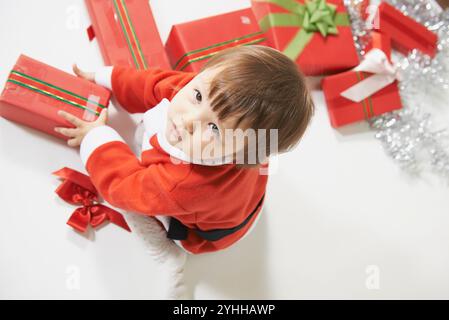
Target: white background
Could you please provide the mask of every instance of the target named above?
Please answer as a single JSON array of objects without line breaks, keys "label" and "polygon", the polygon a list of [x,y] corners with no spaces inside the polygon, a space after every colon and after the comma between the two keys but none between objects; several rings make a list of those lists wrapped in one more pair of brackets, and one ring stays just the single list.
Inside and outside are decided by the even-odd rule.
[{"label": "white background", "polygon": [[[194,297],[200,299],[221,299],[380,298],[449,298],[449,216],[448,187],[442,180],[432,175],[412,177],[404,173],[385,153],[366,123],[355,124],[337,131],[330,127],[322,93],[318,91],[313,93],[318,109],[310,129],[297,149],[280,157],[277,172],[269,178],[268,194],[259,224],[245,240],[228,250],[210,255],[189,257],[186,273],[187,283]],[[65,166],[84,171],[77,150],[69,148],[59,140],[0,118],[0,298],[138,298],[166,298],[167,272],[147,255],[144,246],[136,236],[110,224],[85,238],[65,224],[74,208],[60,200],[54,192],[60,181],[50,173]],[[85,31],[89,21],[83,0],[0,1],[0,84],[4,83],[19,54],[23,53],[66,71],[76,62],[84,69],[94,69],[103,64],[96,41],[89,43]],[[247,7],[250,1],[153,0],[151,5],[164,42],[173,24]],[[136,119],[111,107],[110,124],[128,140],[132,137]],[[428,98],[426,110],[431,112],[443,123],[449,124],[449,93],[443,93],[445,99],[434,102]],[[372,281],[377,274],[379,282]]]}]

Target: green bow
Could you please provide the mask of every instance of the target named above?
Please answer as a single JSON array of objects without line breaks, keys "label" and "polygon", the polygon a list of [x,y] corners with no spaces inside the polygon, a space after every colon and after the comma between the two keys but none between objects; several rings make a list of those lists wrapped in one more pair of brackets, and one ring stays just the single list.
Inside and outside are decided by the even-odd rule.
[{"label": "green bow", "polygon": [[336,27],[335,21],[336,6],[332,4],[327,4],[325,0],[314,0],[310,1],[306,1],[306,8],[302,25],[304,29],[310,32],[314,32],[318,31],[325,37],[329,34],[338,34],[338,30]]},{"label": "green bow", "polygon": [[276,27],[300,27],[300,29],[284,50],[283,53],[292,59],[296,61],[299,56],[311,40],[317,31],[324,37],[331,35],[337,35],[338,31],[337,26],[350,26],[350,22],[348,14],[344,12],[340,13],[336,12],[336,5],[327,3],[326,0],[306,0],[304,5],[292,0],[252,0],[255,2],[262,2],[275,4],[289,11],[289,13],[270,13],[258,22],[261,28],[265,33],[269,28]]}]

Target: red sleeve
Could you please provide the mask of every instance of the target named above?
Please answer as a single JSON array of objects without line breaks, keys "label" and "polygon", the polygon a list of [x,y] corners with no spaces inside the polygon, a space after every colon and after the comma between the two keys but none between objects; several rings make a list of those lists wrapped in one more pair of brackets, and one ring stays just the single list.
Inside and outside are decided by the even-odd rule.
[{"label": "red sleeve", "polygon": [[170,100],[175,96],[177,92],[194,78],[197,74],[192,72],[170,71],[157,68],[151,68],[147,70],[139,71],[135,69],[121,66],[113,68],[112,77],[112,91],[121,106],[130,113],[143,113],[149,109],[160,103],[162,99],[166,98]]},{"label": "red sleeve", "polygon": [[157,215],[176,215],[189,214],[173,198],[173,193],[177,185],[185,179],[190,173],[190,166],[181,166],[169,163],[154,164],[147,167],[141,165],[139,160],[125,143],[120,141],[110,141],[100,146],[93,151],[88,158],[86,165],[86,169],[94,185],[102,197],[113,206],[125,210],[152,216]]}]

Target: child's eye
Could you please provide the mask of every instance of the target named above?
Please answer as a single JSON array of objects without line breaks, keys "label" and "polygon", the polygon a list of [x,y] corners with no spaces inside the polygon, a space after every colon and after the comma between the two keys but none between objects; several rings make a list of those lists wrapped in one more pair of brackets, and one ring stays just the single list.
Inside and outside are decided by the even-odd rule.
[{"label": "child's eye", "polygon": [[202,95],[200,91],[196,89],[194,90],[196,93],[195,97],[198,102],[201,102],[202,100]]},{"label": "child's eye", "polygon": [[220,131],[217,125],[213,123],[209,123],[209,125],[214,133],[218,135],[219,135]]}]

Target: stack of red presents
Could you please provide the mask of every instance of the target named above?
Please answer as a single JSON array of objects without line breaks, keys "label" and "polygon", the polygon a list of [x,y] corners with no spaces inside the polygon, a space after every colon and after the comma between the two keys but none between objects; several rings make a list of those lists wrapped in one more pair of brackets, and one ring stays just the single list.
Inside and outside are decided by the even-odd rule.
[{"label": "stack of red presents", "polygon": [[437,53],[437,36],[425,27],[388,4],[384,2],[379,5],[371,21],[373,28],[365,54],[359,66],[348,71],[338,74],[325,77],[322,82],[322,87],[327,104],[331,124],[335,128],[363,120],[402,108],[401,98],[399,94],[398,85],[400,78],[391,61],[391,48],[405,55],[416,49],[432,57]]},{"label": "stack of red presents", "polygon": [[[148,0],[85,0],[93,24],[88,30],[90,39],[97,38],[105,65],[126,65],[141,70],[151,67],[198,72],[209,58],[226,48],[254,44],[271,46],[283,52],[297,63],[302,71],[309,76],[326,76],[322,83],[332,125],[338,127],[401,108],[401,103],[397,85],[398,78],[390,61],[390,46],[405,55],[415,48],[431,56],[435,56],[437,36],[426,28],[386,3],[381,3],[374,20],[378,22],[378,29],[372,32],[370,48],[377,54],[368,55],[360,62],[354,43],[350,19],[342,0],[252,0],[249,8],[173,26],[165,46],[160,37]],[[102,108],[107,108],[110,96],[109,91],[89,82],[22,55],[12,70],[0,99],[0,115],[9,119],[51,134],[63,139],[68,138],[52,130],[56,126],[73,126],[56,114],[62,109],[88,121],[95,121]]]}]

